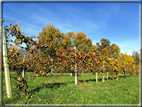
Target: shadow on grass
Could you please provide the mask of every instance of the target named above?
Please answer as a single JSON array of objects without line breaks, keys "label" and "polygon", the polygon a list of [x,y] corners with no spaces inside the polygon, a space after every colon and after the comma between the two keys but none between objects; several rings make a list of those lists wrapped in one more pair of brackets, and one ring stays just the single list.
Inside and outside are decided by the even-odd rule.
[{"label": "shadow on grass", "polygon": [[[70,74],[65,74],[67,75],[63,74],[64,75],[60,74],[53,74],[52,77],[57,77],[66,76],[70,76]],[[44,77],[51,77],[51,75],[47,75]]]},{"label": "shadow on grass", "polygon": [[15,78],[13,79],[17,80],[17,77],[15,76],[10,76],[10,78]]},{"label": "shadow on grass", "polygon": [[40,90],[44,88],[56,89],[62,86],[65,86],[69,83],[74,83],[74,81],[70,82],[64,83],[54,83],[46,84],[44,83],[32,90],[27,93],[29,94],[33,94],[37,92],[39,93],[39,89]]},{"label": "shadow on grass", "polygon": [[[87,80],[79,80],[79,82],[84,83],[82,82],[86,82],[95,81],[96,83],[96,79],[89,79]],[[108,80],[114,80],[117,78],[115,76],[114,79],[111,78],[113,77],[108,77]],[[125,76],[119,76],[119,80],[121,78],[125,78]],[[102,78],[98,78],[98,81],[102,81]],[[107,80],[106,76],[105,78],[105,82]],[[129,77],[130,77],[128,74],[126,78]]]},{"label": "shadow on grass", "polygon": [[[74,83],[74,81],[70,82],[62,83],[54,83],[46,84],[44,83],[32,90],[27,93],[29,94],[33,94],[37,92],[39,93],[39,89],[40,90],[44,88],[56,89],[62,86],[65,86],[69,83]],[[87,80],[77,80],[81,83],[86,82],[95,81],[96,83],[96,79],[89,79]],[[112,77],[108,77],[108,80],[113,80]],[[125,78],[125,76],[119,76],[119,78]],[[98,81],[102,81],[102,78],[98,78]],[[116,78],[117,77],[114,77],[114,81]],[[59,76],[61,75],[57,75],[55,76]],[[48,76],[46,77],[50,77],[52,76]],[[126,76],[129,77],[129,76],[130,75]],[[104,79],[107,80],[107,78]],[[68,76],[70,75],[65,75]]]}]

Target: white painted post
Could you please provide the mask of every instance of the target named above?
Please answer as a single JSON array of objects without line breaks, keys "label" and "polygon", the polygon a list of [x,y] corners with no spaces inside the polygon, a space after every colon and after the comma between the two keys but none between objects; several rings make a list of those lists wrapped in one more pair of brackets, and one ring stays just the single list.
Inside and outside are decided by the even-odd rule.
[{"label": "white painted post", "polygon": [[[7,97],[10,98],[12,95],[11,85],[10,76],[9,65],[7,63],[8,60],[7,53],[6,38],[5,32],[5,28],[4,25],[2,31],[3,31],[2,35],[3,33],[3,59],[4,67],[5,77],[6,89],[7,93]],[[1,28],[2,28],[2,27],[1,26]]]},{"label": "white painted post", "polygon": [[[25,74],[24,68],[23,67],[22,78],[24,78],[24,74]],[[24,53],[23,62],[25,62],[25,54]],[[24,67],[24,66],[23,66]]]},{"label": "white painted post", "polygon": [[[107,70],[107,82],[108,80],[108,68]],[[108,59],[108,54],[107,57]]]},{"label": "white painted post", "polygon": [[[98,72],[96,67],[96,83],[98,83]],[[95,53],[94,51],[94,55],[95,57]]]},{"label": "white painted post", "polygon": [[[0,75],[0,79],[2,79],[3,71],[2,67],[3,68],[2,62],[3,62],[2,52],[3,46],[2,48],[2,44],[1,42],[0,49],[1,47],[0,54],[0,61],[1,59],[0,64],[0,72],[1,70]],[[0,27],[0,37],[2,43],[2,27]],[[2,85],[3,81],[0,81],[0,90],[2,90]],[[0,101],[0,105],[2,105],[2,101]],[[0,96],[2,96],[2,92],[1,91]],[[1,98],[2,100],[2,97]]]},{"label": "white painted post", "polygon": [[[78,85],[78,81],[77,72],[77,65],[75,60],[75,86],[76,85]],[[75,58],[76,60],[76,47],[74,47],[75,51]]]},{"label": "white painted post", "polygon": [[96,83],[98,83],[98,72],[96,70]]}]

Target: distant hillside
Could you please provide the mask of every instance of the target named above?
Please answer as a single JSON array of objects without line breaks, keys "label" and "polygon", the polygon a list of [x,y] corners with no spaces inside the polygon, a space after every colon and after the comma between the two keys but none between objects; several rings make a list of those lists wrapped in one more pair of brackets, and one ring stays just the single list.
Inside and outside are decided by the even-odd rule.
[{"label": "distant hillside", "polygon": [[20,53],[27,54],[28,52],[24,49],[20,49],[22,48],[18,49],[19,54]]},{"label": "distant hillside", "polygon": [[[30,52],[26,51],[26,49],[19,48],[15,48],[18,49],[18,53],[28,54],[32,54]],[[9,49],[8,47],[7,52],[9,52],[10,48]]]},{"label": "distant hillside", "polygon": [[[18,53],[28,54],[26,53],[28,53],[25,49],[17,48],[18,49]],[[9,49],[8,47],[8,51],[9,53]]]}]

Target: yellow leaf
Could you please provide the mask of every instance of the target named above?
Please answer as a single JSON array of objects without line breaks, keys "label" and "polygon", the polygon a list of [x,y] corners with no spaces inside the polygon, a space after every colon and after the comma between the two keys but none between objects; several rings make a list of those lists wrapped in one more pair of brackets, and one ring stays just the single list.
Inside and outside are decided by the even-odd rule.
[{"label": "yellow leaf", "polygon": [[10,53],[11,52],[14,50],[10,49]]}]

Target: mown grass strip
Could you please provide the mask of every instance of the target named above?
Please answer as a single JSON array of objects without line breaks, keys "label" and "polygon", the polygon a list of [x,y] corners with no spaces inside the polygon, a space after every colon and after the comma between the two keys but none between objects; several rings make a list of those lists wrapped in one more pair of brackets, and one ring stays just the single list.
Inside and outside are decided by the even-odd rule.
[{"label": "mown grass strip", "polygon": [[[13,94],[12,98],[8,99],[6,95],[5,85],[4,74],[3,75],[3,104],[138,104],[139,102],[139,76],[136,76],[128,75],[126,79],[124,75],[120,75],[119,80],[114,80],[108,79],[110,80],[104,82],[100,81],[96,84],[95,78],[96,76],[90,73],[87,74],[87,76],[83,75],[84,76],[79,75],[79,82],[80,82],[79,86],[75,86],[74,77],[69,74],[64,74],[61,76],[57,73],[55,77],[55,73],[54,73],[52,79],[49,75],[42,77],[43,76],[35,77],[29,81],[27,76],[27,80],[29,87],[29,94],[25,96],[19,97],[18,98],[19,91],[14,89],[12,86],[12,90]],[[11,72],[11,80],[12,84],[14,83],[15,79],[12,77],[16,77],[16,73]],[[103,76],[99,75],[99,80],[101,80]],[[29,75],[29,73],[26,74]],[[111,77],[111,75],[108,76]]]}]

